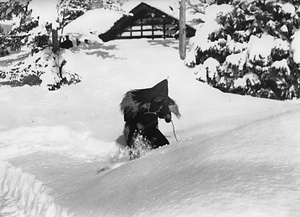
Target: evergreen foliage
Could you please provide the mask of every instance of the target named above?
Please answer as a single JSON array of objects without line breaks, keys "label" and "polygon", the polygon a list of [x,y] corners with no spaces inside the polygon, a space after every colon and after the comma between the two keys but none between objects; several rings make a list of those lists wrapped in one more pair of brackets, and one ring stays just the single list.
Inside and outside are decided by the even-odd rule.
[{"label": "evergreen foliage", "polygon": [[[232,0],[233,10],[229,13],[218,15],[217,21],[221,28],[208,36],[208,49],[198,49],[196,55],[196,64],[203,68],[208,62],[217,61],[215,71],[206,66],[206,78],[198,78],[225,92],[244,94],[260,97],[284,100],[300,97],[299,87],[300,75],[300,71],[299,64],[294,62],[293,55],[290,49],[294,34],[299,29],[300,23],[300,2],[292,0],[277,1],[271,0],[255,0],[251,1],[239,0]],[[227,3],[230,1],[219,1],[219,3]],[[258,49],[260,43],[262,47]]]},{"label": "evergreen foliage", "polygon": [[[61,52],[53,52],[52,45],[53,47],[52,34],[52,26],[51,22],[43,26],[39,23],[39,17],[35,18],[31,16],[31,12],[28,8],[29,1],[25,4],[8,0],[10,1],[2,3],[3,9],[1,14],[3,19],[11,19],[14,17],[18,17],[21,23],[16,23],[9,33],[1,36],[0,40],[4,50],[8,47],[13,51],[18,52],[22,45],[31,48],[31,53],[21,58],[14,62],[10,63],[3,62],[3,66],[0,69],[1,78],[3,79],[0,83],[0,85],[9,85],[13,87],[17,86],[30,85],[30,86],[39,85],[43,82],[46,84],[49,90],[54,90],[58,89],[65,84],[71,84],[80,82],[80,77],[74,72],[65,71],[63,68],[67,61],[63,57]],[[80,2],[72,0],[69,5],[70,9],[64,19],[60,26],[63,28],[63,25],[71,21],[76,18],[72,12],[77,2],[78,4],[78,11],[83,11],[85,10]],[[17,8],[13,10],[9,10],[10,6]],[[17,48],[13,48],[14,45]],[[10,53],[6,53],[7,56]]]},{"label": "evergreen foliage", "polygon": [[8,48],[10,52],[11,51],[17,51],[24,45],[28,42],[29,31],[38,26],[38,20],[31,18],[31,12],[28,8],[29,1],[22,1],[18,2],[10,0],[6,2],[0,2],[0,20],[15,22],[13,27],[11,31],[6,34],[0,26],[0,42],[2,50],[5,50],[6,52],[1,54],[1,56],[9,55]]},{"label": "evergreen foliage", "polygon": [[61,0],[59,4],[58,5],[60,28],[62,28],[66,26],[69,23],[82,15],[87,11],[93,9],[92,5],[87,1],[77,0]]}]

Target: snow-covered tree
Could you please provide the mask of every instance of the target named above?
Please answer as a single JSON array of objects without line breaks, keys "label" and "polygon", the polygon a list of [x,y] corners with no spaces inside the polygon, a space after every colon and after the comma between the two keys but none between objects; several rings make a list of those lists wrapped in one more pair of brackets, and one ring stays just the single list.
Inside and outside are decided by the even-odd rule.
[{"label": "snow-covered tree", "polygon": [[74,20],[85,13],[88,10],[92,9],[92,5],[87,1],[77,0],[60,0],[60,1],[57,6],[58,8],[58,12],[60,20],[59,20],[61,27],[62,28],[72,21]]},{"label": "snow-covered tree", "polygon": [[[225,4],[217,6],[213,5],[207,7],[206,16],[209,17],[206,22],[198,31],[195,37],[191,41],[194,45],[195,59],[186,59],[186,63],[191,66],[196,66],[199,79],[223,91],[241,94],[247,94],[260,97],[279,99],[284,99],[299,98],[299,83],[300,75],[299,62],[297,62],[298,50],[295,40],[299,40],[300,12],[300,1],[288,0],[277,1],[271,0],[254,0],[250,1],[240,0],[231,0],[231,5]],[[213,17],[211,12],[216,10],[218,6],[219,12]]]},{"label": "snow-covered tree", "polygon": [[59,0],[58,5],[58,11],[61,27],[65,26],[73,20],[74,20],[85,13],[86,11],[97,8],[103,8],[116,11],[120,11],[123,12],[121,8],[122,3],[123,4],[124,0],[72,0]]},{"label": "snow-covered tree", "polygon": [[[51,90],[59,89],[62,85],[76,83],[80,81],[81,79],[76,72],[68,70],[68,57],[72,51],[60,48],[60,41],[63,35],[63,30],[65,26],[89,10],[96,7],[92,0],[51,0],[47,1],[33,0],[22,1],[8,0],[1,5],[0,15],[2,19],[18,17],[19,19],[18,23],[4,35],[6,41],[12,42],[12,40],[9,41],[7,36],[10,34],[12,39],[18,39],[21,43],[13,43],[19,47],[23,45],[31,49],[27,56],[12,63],[0,66],[0,85],[22,86],[25,85],[42,85]],[[102,0],[103,7],[118,10],[121,0]],[[11,7],[16,8],[11,11]]]},{"label": "snow-covered tree", "polygon": [[[13,44],[12,39],[19,39],[20,44],[14,43],[19,48],[23,46],[31,49],[31,53],[27,54],[24,59],[19,59],[11,64],[0,66],[0,73],[2,79],[3,79],[0,85],[21,86],[26,85],[39,85],[41,84],[45,86],[50,90],[58,89],[63,84],[68,84],[80,82],[79,76],[74,72],[63,70],[63,67],[67,62],[64,56],[64,52],[58,52],[53,49],[55,44],[53,38],[53,31],[52,23],[48,22],[44,23],[40,21],[40,16],[33,16],[33,10],[28,6],[33,1],[28,1],[25,6],[23,3],[9,0],[8,2],[2,3],[8,8],[18,6],[19,9],[9,13],[5,10],[6,17],[11,17],[18,16],[20,21],[18,24],[15,24],[8,34],[4,35],[5,40],[8,41],[7,45]],[[55,46],[59,48],[59,43]],[[33,3],[41,3],[36,1]],[[13,16],[9,15],[13,12]]]},{"label": "snow-covered tree", "polygon": [[5,2],[0,2],[0,32],[1,34],[0,39],[0,43],[2,47],[2,50],[7,50],[6,55],[10,53],[11,51],[15,51],[19,50],[21,46],[26,44],[28,41],[29,31],[36,27],[38,23],[36,19],[32,19],[30,15],[32,11],[28,10],[28,5],[30,1],[15,1],[9,0]]}]

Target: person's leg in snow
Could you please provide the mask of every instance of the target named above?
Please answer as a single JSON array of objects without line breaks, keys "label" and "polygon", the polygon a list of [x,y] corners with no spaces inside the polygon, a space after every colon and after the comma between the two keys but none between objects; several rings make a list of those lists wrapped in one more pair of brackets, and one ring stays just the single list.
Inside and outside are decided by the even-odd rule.
[{"label": "person's leg in snow", "polygon": [[123,133],[125,138],[126,144],[129,148],[132,148],[133,144],[133,139],[134,135],[137,130],[137,129],[134,123],[132,123],[126,122],[124,128]]},{"label": "person's leg in snow", "polygon": [[152,147],[152,149],[155,149],[162,146],[170,144],[169,143],[169,142],[166,138],[160,131],[157,127],[149,127],[151,128],[146,128],[144,131],[146,137],[150,140]]}]

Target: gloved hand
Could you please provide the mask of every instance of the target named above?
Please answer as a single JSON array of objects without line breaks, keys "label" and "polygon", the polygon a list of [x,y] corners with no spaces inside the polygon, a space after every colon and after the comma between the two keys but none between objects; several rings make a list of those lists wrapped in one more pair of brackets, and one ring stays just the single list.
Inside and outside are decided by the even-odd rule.
[{"label": "gloved hand", "polygon": [[165,117],[165,121],[168,123],[171,122],[171,114],[167,114]]},{"label": "gloved hand", "polygon": [[143,131],[144,130],[144,126],[140,123],[138,121],[137,125],[137,129],[140,131]]}]

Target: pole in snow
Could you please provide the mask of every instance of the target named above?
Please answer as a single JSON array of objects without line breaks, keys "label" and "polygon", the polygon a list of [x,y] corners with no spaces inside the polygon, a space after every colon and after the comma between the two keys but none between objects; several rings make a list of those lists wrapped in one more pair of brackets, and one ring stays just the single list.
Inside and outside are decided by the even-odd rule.
[{"label": "pole in snow", "polygon": [[185,59],[186,55],[186,2],[185,0],[181,0],[180,3],[180,9],[179,26],[179,51],[180,57],[183,61]]}]

